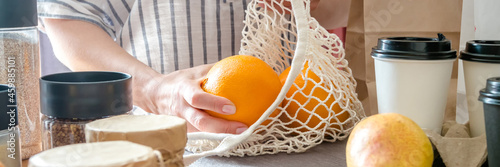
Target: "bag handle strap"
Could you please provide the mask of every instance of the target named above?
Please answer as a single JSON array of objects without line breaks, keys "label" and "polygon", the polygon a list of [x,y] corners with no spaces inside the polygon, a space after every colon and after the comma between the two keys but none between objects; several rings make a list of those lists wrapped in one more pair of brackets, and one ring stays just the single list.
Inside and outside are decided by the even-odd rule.
[{"label": "bag handle strap", "polygon": [[[238,135],[226,134],[218,134],[203,132],[197,132],[188,134],[188,139],[191,140],[207,139],[212,140],[221,140],[221,142],[215,149],[208,151],[184,156],[184,164],[188,166],[197,160],[203,157],[221,154],[235,147],[242,142],[249,138],[259,125],[267,119],[281,102],[292,85],[295,79],[301,71],[302,65],[305,61],[305,57],[309,43],[309,32],[310,30],[307,18],[308,14],[305,9],[304,0],[289,0],[291,3],[297,26],[298,34],[297,44],[294,57],[291,64],[291,70],[284,85],[281,90],[280,93],[274,102],[258,120],[258,121],[251,126],[244,132]],[[255,0],[250,3],[255,3]]]},{"label": "bag handle strap", "polygon": [[153,152],[157,158],[159,162],[159,166],[161,167],[165,167],[165,163],[162,155],[160,151],[156,150],[153,150],[155,151]]}]

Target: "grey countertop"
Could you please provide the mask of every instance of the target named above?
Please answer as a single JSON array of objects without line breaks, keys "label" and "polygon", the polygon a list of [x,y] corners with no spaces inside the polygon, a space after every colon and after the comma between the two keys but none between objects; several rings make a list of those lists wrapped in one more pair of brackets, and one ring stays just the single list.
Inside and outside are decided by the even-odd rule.
[{"label": "grey countertop", "polygon": [[215,156],[202,158],[189,166],[192,167],[272,167],[276,166],[295,167],[334,167],[346,167],[345,154],[345,148],[347,140],[339,141],[332,143],[325,142],[308,150],[303,153],[295,153],[291,154],[281,153],[274,155],[267,155],[248,157],[219,157]]}]

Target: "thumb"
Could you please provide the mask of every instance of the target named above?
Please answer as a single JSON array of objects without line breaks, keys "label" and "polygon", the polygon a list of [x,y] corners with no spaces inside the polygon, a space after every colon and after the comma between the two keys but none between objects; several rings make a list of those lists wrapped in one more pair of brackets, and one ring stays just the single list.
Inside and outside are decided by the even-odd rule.
[{"label": "thumb", "polygon": [[200,88],[199,85],[193,84],[186,90],[184,90],[183,95],[184,99],[187,103],[195,108],[213,111],[221,114],[230,115],[235,113],[236,112],[236,108],[234,104],[229,100],[226,98],[214,95],[207,93]]}]

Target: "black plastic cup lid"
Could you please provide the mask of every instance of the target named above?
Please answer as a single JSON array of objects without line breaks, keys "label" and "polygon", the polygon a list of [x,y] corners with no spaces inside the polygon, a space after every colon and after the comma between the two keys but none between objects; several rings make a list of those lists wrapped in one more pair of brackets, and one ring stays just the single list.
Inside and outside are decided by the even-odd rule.
[{"label": "black plastic cup lid", "polygon": [[12,127],[17,126],[18,122],[17,112],[17,108],[15,88],[12,88],[6,85],[0,84],[0,131],[3,130],[9,129],[9,127]]},{"label": "black plastic cup lid", "polygon": [[500,63],[500,41],[498,40],[471,40],[473,41],[468,41],[466,45],[466,49],[460,52],[460,59],[470,61],[480,62],[493,63]]},{"label": "black plastic cup lid", "polygon": [[378,43],[376,47],[372,48],[371,56],[375,58],[405,59],[410,60],[431,60],[456,59],[456,50],[452,50],[451,46],[451,42],[445,38],[443,34],[438,34],[438,38],[411,37],[390,37],[382,38],[378,39]]},{"label": "black plastic cup lid", "polygon": [[489,78],[487,81],[486,88],[485,88],[481,90],[480,91],[479,101],[482,101],[483,103],[496,105],[500,105],[500,76],[498,77]]},{"label": "black plastic cup lid", "polygon": [[70,119],[93,119],[116,115],[124,114],[132,110],[133,106],[132,93],[132,77],[128,74],[117,72],[71,72],[69,73],[63,73],[48,75],[40,78],[41,112],[45,115],[57,118]]},{"label": "black plastic cup lid", "polygon": [[33,27],[37,26],[38,22],[37,11],[37,0],[0,0],[0,28],[14,28],[29,27]]}]

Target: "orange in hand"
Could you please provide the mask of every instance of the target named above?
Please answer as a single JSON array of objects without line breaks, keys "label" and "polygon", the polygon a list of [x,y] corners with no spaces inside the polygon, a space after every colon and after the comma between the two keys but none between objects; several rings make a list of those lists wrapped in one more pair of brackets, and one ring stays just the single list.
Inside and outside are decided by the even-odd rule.
[{"label": "orange in hand", "polygon": [[[260,59],[252,56],[240,55],[236,55],[224,59],[218,62],[211,68],[201,86],[204,91],[211,94],[227,98],[235,104],[236,109],[236,113],[232,115],[225,115],[211,111],[206,111],[212,116],[228,120],[241,122],[249,126],[256,122],[260,117],[275,100],[279,93],[282,86],[277,74],[270,66]],[[276,111],[273,115],[277,114]]]}]

